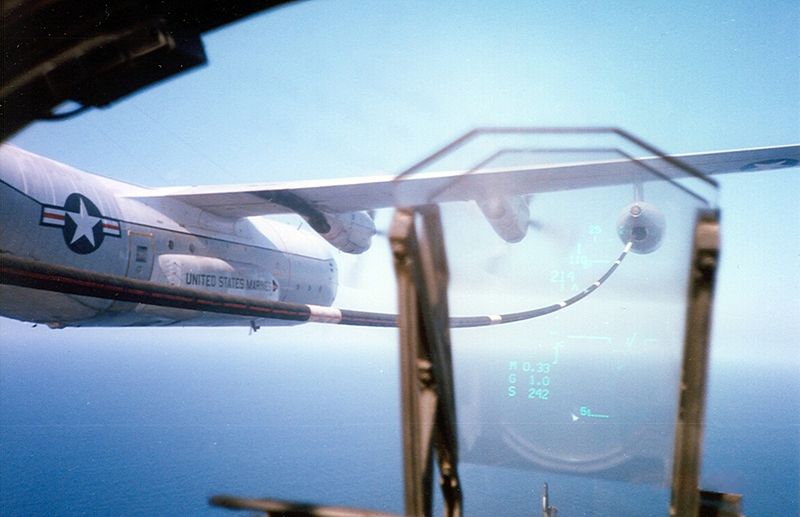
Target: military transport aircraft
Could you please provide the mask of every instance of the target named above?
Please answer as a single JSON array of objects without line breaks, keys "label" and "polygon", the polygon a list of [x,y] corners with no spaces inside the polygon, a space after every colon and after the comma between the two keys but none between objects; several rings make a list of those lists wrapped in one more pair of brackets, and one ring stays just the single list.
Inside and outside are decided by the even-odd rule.
[{"label": "military transport aircraft", "polygon": [[[371,210],[395,206],[415,206],[455,201],[475,201],[496,234],[508,243],[523,240],[530,226],[529,195],[540,192],[631,182],[640,167],[671,166],[669,157],[598,161],[553,165],[426,174],[407,178],[375,177],[338,180],[218,186],[148,188],[93,175],[7,144],[0,146],[0,262],[3,274],[0,289],[0,315],[54,326],[252,326],[297,324],[307,321],[368,326],[395,326],[395,315],[333,308],[338,289],[337,266],[326,242],[342,252],[357,254],[367,251],[376,232]],[[528,319],[557,311],[585,297],[611,275],[629,251],[646,254],[658,247],[664,224],[657,208],[636,201],[628,206],[618,232],[624,246],[622,253],[601,278],[570,298],[539,308],[511,314],[452,318],[453,327],[480,326]],[[675,157],[689,168],[710,174],[797,166],[800,160],[800,145],[681,155]],[[261,216],[289,213],[300,215],[318,235]]]}]

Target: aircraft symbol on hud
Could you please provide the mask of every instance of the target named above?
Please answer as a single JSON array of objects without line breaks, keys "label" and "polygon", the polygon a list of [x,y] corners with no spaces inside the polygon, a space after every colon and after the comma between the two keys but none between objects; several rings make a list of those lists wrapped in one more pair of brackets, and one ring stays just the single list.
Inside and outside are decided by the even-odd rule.
[{"label": "aircraft symbol on hud", "polygon": [[80,254],[88,254],[98,249],[106,236],[121,237],[119,221],[104,217],[94,203],[84,195],[77,193],[72,193],[67,198],[63,207],[43,205],[40,224],[46,226],[62,227],[65,244],[74,252]]}]

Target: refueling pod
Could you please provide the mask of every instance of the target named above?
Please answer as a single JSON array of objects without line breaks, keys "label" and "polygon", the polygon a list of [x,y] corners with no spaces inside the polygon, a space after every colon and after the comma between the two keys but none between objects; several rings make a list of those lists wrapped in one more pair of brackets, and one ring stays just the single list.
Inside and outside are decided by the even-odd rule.
[{"label": "refueling pod", "polygon": [[623,243],[632,242],[631,251],[640,254],[648,254],[658,249],[661,244],[665,230],[665,219],[663,213],[652,204],[640,201],[636,201],[626,207],[617,222],[617,232]]}]

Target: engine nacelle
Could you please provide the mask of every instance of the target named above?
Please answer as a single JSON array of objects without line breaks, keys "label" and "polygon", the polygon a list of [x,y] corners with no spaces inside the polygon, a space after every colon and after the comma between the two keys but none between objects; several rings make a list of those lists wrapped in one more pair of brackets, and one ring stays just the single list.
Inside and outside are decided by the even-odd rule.
[{"label": "engine nacelle", "polygon": [[526,236],[530,219],[529,206],[527,200],[521,196],[504,196],[484,199],[475,201],[498,236],[510,243],[515,243],[520,241]]},{"label": "engine nacelle", "polygon": [[376,233],[376,228],[372,217],[366,212],[349,212],[340,214],[323,214],[326,224],[320,225],[318,221],[312,221],[308,218],[304,217],[309,223],[325,240],[338,249],[346,253],[359,254],[370,248],[372,238]]}]

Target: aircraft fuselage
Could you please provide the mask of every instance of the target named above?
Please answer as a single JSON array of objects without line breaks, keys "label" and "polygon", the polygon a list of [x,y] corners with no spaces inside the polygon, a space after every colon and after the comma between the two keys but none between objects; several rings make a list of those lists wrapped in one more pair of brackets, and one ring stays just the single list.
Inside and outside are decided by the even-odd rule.
[{"label": "aircraft fuselage", "polygon": [[[136,199],[136,194],[145,194],[148,189],[84,172],[46,158],[6,145],[0,147],[0,261],[4,253],[49,264],[149,281],[165,285],[189,287],[213,293],[240,295],[259,299],[328,306],[334,301],[337,288],[337,269],[329,250],[317,236],[266,218],[224,218],[169,198]],[[0,315],[55,326],[219,325],[262,325],[289,324],[271,319],[252,321],[246,318],[80,296],[2,284],[0,288]]]}]

